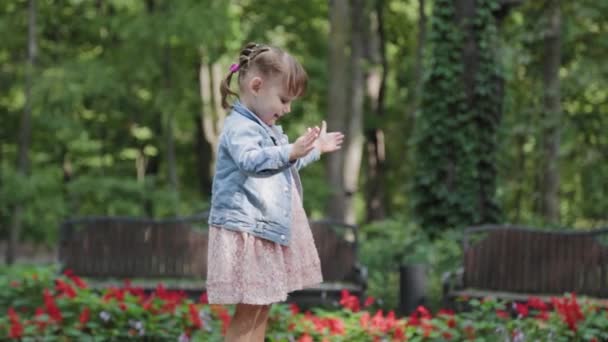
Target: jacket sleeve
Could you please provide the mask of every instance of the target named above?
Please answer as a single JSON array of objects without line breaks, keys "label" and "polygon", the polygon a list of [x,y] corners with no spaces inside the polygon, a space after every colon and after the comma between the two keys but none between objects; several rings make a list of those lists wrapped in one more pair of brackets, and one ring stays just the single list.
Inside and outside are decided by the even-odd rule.
[{"label": "jacket sleeve", "polygon": [[320,151],[315,147],[314,149],[305,156],[301,158],[299,158],[296,162],[296,166],[297,170],[299,170],[308,165],[320,159]]},{"label": "jacket sleeve", "polygon": [[293,147],[291,144],[275,146],[263,146],[263,138],[264,132],[259,128],[252,126],[246,125],[228,133],[224,137],[229,153],[241,171],[250,176],[257,177],[268,177],[281,172],[293,165],[289,160],[289,156]]}]

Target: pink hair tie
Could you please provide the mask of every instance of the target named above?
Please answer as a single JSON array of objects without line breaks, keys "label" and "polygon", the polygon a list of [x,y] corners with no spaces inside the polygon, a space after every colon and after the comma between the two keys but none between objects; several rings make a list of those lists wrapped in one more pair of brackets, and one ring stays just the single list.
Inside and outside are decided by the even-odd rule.
[{"label": "pink hair tie", "polygon": [[234,73],[234,72],[238,71],[240,67],[238,66],[240,65],[235,63],[230,66],[230,71]]}]

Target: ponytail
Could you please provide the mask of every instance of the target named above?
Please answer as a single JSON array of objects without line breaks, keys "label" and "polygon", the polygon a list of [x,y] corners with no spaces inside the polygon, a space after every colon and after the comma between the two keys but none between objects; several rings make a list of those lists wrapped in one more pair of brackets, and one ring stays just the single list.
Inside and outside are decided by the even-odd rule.
[{"label": "ponytail", "polygon": [[234,96],[238,97],[238,94],[232,90],[231,91],[230,85],[233,74],[237,71],[232,71],[232,67],[228,74],[222,81],[220,86],[221,102],[222,108],[227,109],[230,107],[230,106],[227,100],[228,96]]},{"label": "ponytail", "polygon": [[[230,108],[230,105],[227,100],[228,96],[236,96],[238,99],[238,94],[230,88],[230,85],[233,74],[238,73],[239,78],[243,77],[251,65],[251,62],[259,55],[264,52],[272,50],[270,47],[262,44],[252,43],[248,43],[241,51],[239,57],[238,64],[233,64],[230,68],[229,74],[225,77],[220,86],[221,104],[224,109]],[[261,66],[257,66],[263,72],[267,73],[267,67]],[[273,64],[280,64],[273,60]],[[278,68],[275,65],[274,68]]]}]

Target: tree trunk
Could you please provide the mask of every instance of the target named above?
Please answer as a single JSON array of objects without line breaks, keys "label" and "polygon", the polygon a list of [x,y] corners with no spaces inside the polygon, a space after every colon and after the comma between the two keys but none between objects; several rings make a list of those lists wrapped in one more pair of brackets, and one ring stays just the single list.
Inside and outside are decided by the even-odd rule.
[{"label": "tree trunk", "polygon": [[[159,182],[157,178],[160,170],[160,155],[150,156],[145,164],[145,174],[144,178],[152,178],[152,181],[148,180],[145,184],[146,184],[147,189],[154,189]],[[150,218],[153,218],[155,214],[155,209],[153,199],[147,196],[144,200],[143,207],[145,215]],[[157,132],[161,131],[160,125],[161,124],[157,123],[153,126],[157,126],[155,130]]]},{"label": "tree trunk", "polygon": [[[329,79],[328,110],[328,131],[337,131],[346,132],[346,114],[349,104],[347,100],[348,84],[348,62],[347,46],[349,29],[349,11],[348,0],[331,0],[329,11],[330,28],[329,39],[329,66],[328,75]],[[345,217],[346,192],[344,188],[343,171],[345,152],[352,137],[346,136],[343,150],[332,153],[327,156],[327,173],[331,194],[327,215],[330,218],[343,221]]]},{"label": "tree trunk", "polygon": [[[201,170],[201,177],[208,177],[209,182],[214,173],[215,165],[217,158],[219,139],[220,134],[226,114],[226,110],[221,107],[221,95],[219,90],[223,75],[221,66],[218,62],[210,63],[205,62],[205,56],[202,56],[199,71],[199,88],[201,100],[201,108],[199,117],[200,129],[203,139],[200,144],[206,144],[210,150],[210,154],[205,157],[199,153],[202,158],[206,158],[206,160],[201,159],[201,167],[205,167],[208,170]],[[202,185],[206,180],[201,180]]]},{"label": "tree trunk", "polygon": [[211,162],[213,158],[213,154],[211,146],[205,138],[203,128],[202,115],[195,116],[195,124],[196,128],[195,133],[195,142],[197,166],[198,171],[197,175],[199,183],[199,192],[203,198],[208,197],[211,192],[212,182],[211,183],[212,177]]},{"label": "tree trunk", "polygon": [[[36,32],[36,0],[29,0],[28,13],[28,54],[26,67],[25,90],[25,103],[20,125],[18,153],[18,172],[26,177],[30,174],[29,155],[29,150],[31,138],[32,95],[32,88],[37,51]],[[14,209],[12,226],[9,235],[9,240],[6,252],[6,263],[10,264],[14,263],[16,256],[16,248],[19,241],[22,227],[22,217],[24,209],[23,204],[18,203]]]},{"label": "tree trunk", "polygon": [[[485,112],[476,114],[474,121],[476,134],[477,146],[475,169],[477,176],[476,204],[472,217],[471,224],[492,223],[496,221],[498,209],[495,199],[496,185],[496,164],[494,156],[496,152],[496,137],[502,117],[502,106],[504,95],[504,79],[499,75],[490,74],[485,70],[479,68],[482,63],[497,65],[496,56],[487,52],[491,47],[484,47],[477,32],[478,29],[472,21],[475,17],[478,5],[475,0],[458,0],[456,9],[457,17],[465,35],[463,50],[463,62],[464,70],[462,79],[468,107],[473,108],[482,106],[486,108]],[[480,95],[479,89],[486,86],[491,90],[491,95]],[[489,74],[487,84],[483,84],[478,78],[485,73]],[[487,41],[486,44],[494,44],[494,41]],[[497,26],[502,17],[496,19]]]},{"label": "tree trunk", "polygon": [[366,202],[366,223],[383,219],[387,216],[385,182],[385,164],[386,156],[383,130],[378,123],[383,121],[384,113],[384,104],[387,69],[387,61],[385,47],[384,18],[384,0],[376,0],[375,5],[375,11],[373,12],[370,36],[368,40],[368,57],[371,67],[367,77],[367,89],[371,110],[376,119],[374,126],[366,128],[367,150],[367,171]]},{"label": "tree trunk", "polygon": [[[145,169],[144,174],[144,182],[146,186],[146,191],[155,188],[159,182],[158,177],[160,170],[161,159],[162,152],[156,155],[148,157],[147,161],[143,164]],[[143,207],[144,212],[147,217],[153,218],[155,214],[155,209],[153,199],[149,196],[144,198]],[[158,116],[162,119],[156,119],[152,121],[151,126],[153,132],[153,136],[162,136],[163,128],[163,120],[162,122],[163,113],[159,111]],[[152,17],[157,9],[155,0],[147,0],[145,1],[147,13]],[[160,152],[163,145],[162,141],[157,142]],[[146,177],[149,180],[146,182]]]},{"label": "tree trunk", "polygon": [[[3,190],[4,182],[3,184],[4,178],[4,173],[3,175],[4,165],[3,153],[4,151],[4,145],[3,141],[5,141],[4,137],[4,130],[0,128],[0,132],[2,139],[2,141],[0,141],[0,192],[4,191]],[[7,223],[5,214],[0,213],[0,232],[5,232],[5,228],[8,233],[10,230],[9,226]],[[10,206],[7,207],[10,208]]]},{"label": "tree trunk", "polygon": [[544,86],[544,117],[542,121],[544,128],[543,133],[543,157],[541,181],[541,214],[547,222],[554,223],[559,222],[559,173],[558,156],[560,144],[560,133],[559,126],[561,119],[561,108],[559,70],[561,63],[561,17],[559,0],[549,0],[547,11],[547,24],[544,45],[543,82]]},{"label": "tree trunk", "polygon": [[526,140],[526,136],[523,134],[518,134],[515,138],[515,144],[517,147],[516,168],[515,175],[515,181],[517,185],[515,192],[513,205],[515,213],[515,217],[513,221],[517,223],[521,221],[522,203],[524,195],[524,187],[526,175],[526,154],[524,148]]},{"label": "tree trunk", "polygon": [[[173,131],[173,126],[174,118],[173,113],[170,109],[166,114],[166,124],[165,128],[167,148],[167,162],[169,182],[174,193],[178,194],[178,182],[176,166],[175,145]],[[170,92],[172,86],[171,81],[171,61],[170,48],[168,42],[164,49],[164,70],[165,90],[167,94]]]},{"label": "tree trunk", "polygon": [[364,33],[366,20],[365,19],[366,7],[363,0],[352,0],[352,21],[351,50],[351,83],[350,106],[350,117],[345,134],[349,138],[345,147],[345,156],[343,170],[344,188],[345,192],[344,199],[344,221],[350,224],[356,223],[356,214],[354,204],[354,199],[359,190],[358,187],[364,143],[363,127],[364,105],[366,82],[364,72],[364,55],[365,37]]},{"label": "tree trunk", "polygon": [[463,31],[464,39],[463,44],[463,54],[462,58],[464,70],[462,74],[463,78],[463,85],[466,95],[468,105],[472,107],[474,104],[475,95],[474,93],[476,84],[475,77],[478,68],[479,60],[479,50],[476,42],[474,28],[471,20],[474,19],[476,7],[475,0],[456,0],[456,18]]},{"label": "tree trunk", "polygon": [[73,198],[68,190],[69,183],[72,181],[74,176],[73,171],[73,165],[70,159],[69,152],[67,145],[62,146],[60,158],[61,162],[61,166],[63,173],[63,192],[65,200],[67,211],[65,219],[68,219],[77,215],[79,209],[78,204],[78,198]]},{"label": "tree trunk", "polygon": [[426,33],[427,19],[425,11],[425,0],[418,0],[418,31],[417,42],[413,80],[414,84],[414,93],[411,102],[410,116],[411,120],[411,130],[413,131],[415,125],[416,113],[419,107],[423,86],[423,61],[426,38]]}]

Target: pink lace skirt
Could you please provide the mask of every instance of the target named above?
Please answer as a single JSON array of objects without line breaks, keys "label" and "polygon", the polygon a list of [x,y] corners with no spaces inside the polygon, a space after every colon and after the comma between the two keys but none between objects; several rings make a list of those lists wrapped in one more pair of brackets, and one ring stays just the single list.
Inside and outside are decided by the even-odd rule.
[{"label": "pink lace skirt", "polygon": [[210,304],[233,304],[240,303],[262,305],[285,301],[289,292],[322,283],[322,276],[319,258],[310,227],[299,196],[294,186],[292,201],[292,238],[288,247],[252,235],[244,232],[239,232],[212,226],[209,229],[207,288],[208,299]]}]

